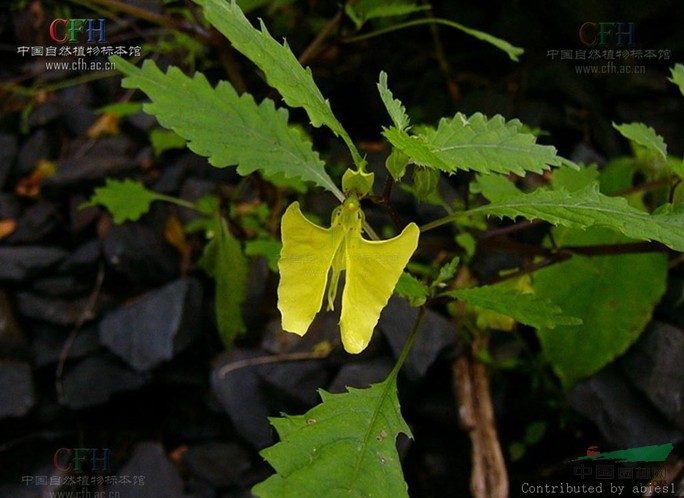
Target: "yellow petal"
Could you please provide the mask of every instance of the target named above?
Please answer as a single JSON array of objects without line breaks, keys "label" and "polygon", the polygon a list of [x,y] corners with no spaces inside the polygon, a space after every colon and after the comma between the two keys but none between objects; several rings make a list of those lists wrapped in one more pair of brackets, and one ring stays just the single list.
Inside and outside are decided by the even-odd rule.
[{"label": "yellow petal", "polygon": [[281,229],[283,247],[278,264],[280,275],[278,291],[278,307],[282,316],[282,326],[284,330],[302,335],[307,331],[316,314],[321,307],[330,268],[334,257],[344,237],[344,230],[338,226],[328,229],[317,226],[306,219],[300,211],[299,204],[296,202],[289,206],[282,218]]},{"label": "yellow petal", "polygon": [[345,350],[351,353],[359,353],[368,345],[381,311],[386,305],[403,270],[417,247],[420,229],[412,222],[397,237],[384,241],[370,241],[363,239],[358,232],[349,234],[345,240],[346,271],[340,324],[342,339]]}]

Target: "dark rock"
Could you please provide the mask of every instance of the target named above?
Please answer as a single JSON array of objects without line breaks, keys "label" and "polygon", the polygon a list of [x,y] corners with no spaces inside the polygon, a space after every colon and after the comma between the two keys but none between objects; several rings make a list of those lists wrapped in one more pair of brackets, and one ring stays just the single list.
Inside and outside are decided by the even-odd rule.
[{"label": "dark rock", "polygon": [[146,294],[135,302],[108,313],[99,324],[100,341],[138,371],[144,371],[155,367],[171,358],[186,347],[196,335],[199,329],[198,312],[201,308],[202,296],[200,284],[193,279],[181,279]]},{"label": "dark rock", "polygon": [[242,447],[235,443],[211,442],[193,446],[183,453],[183,462],[196,477],[209,483],[215,488],[241,485],[245,474],[250,468],[250,455]]},{"label": "dark rock", "polygon": [[318,388],[327,384],[329,377],[325,364],[322,360],[306,360],[302,361],[285,361],[263,365],[256,368],[265,390],[270,394],[271,400],[280,398],[295,405],[300,405],[304,408],[308,408],[320,402],[320,398],[317,393]]},{"label": "dark rock", "polygon": [[60,114],[60,109],[53,100],[44,100],[46,101],[39,102],[31,111],[27,119],[27,123],[29,127],[34,128],[44,126],[52,121],[56,120]]},{"label": "dark rock", "polygon": [[[401,371],[409,378],[415,380],[422,378],[441,352],[450,346],[455,344],[457,333],[453,324],[434,311],[428,310],[422,322],[414,345]],[[381,330],[388,341],[396,357],[400,354],[406,342],[418,314],[418,309],[409,307],[408,303],[403,299],[393,296],[381,314],[377,328]]]},{"label": "dark rock", "polygon": [[73,409],[81,409],[106,403],[114,393],[135,390],[143,386],[146,381],[146,377],[130,369],[105,352],[97,355],[88,356],[66,371],[63,380],[63,403]]},{"label": "dark rock", "polygon": [[66,129],[75,136],[84,136],[97,117],[90,106],[92,99],[92,93],[87,85],[74,85],[59,91],[56,95],[56,103],[61,115],[61,121],[66,125]]},{"label": "dark rock", "polygon": [[180,256],[176,249],[166,242],[160,230],[156,230],[142,223],[126,223],[111,226],[107,235],[102,242],[103,251],[107,264],[118,272],[124,275],[136,286],[161,284],[177,276],[179,269]]},{"label": "dark rock", "polygon": [[36,243],[45,240],[61,225],[58,214],[53,205],[46,202],[39,202],[29,208],[18,218],[16,228],[13,233],[6,238],[6,242],[14,244],[25,244]]},{"label": "dark rock", "polygon": [[53,276],[37,279],[31,285],[32,290],[43,295],[56,297],[58,296],[67,297],[82,296],[88,293],[93,287],[93,283],[78,278],[72,275],[60,275],[58,276]]},{"label": "dark rock", "polygon": [[71,157],[57,161],[57,172],[41,182],[41,192],[45,198],[59,200],[63,195],[77,191],[91,191],[93,187],[104,182],[105,177],[118,176],[131,172],[140,170],[140,166],[131,159],[129,151],[132,144],[129,140],[121,136],[99,138],[94,146],[81,156]]},{"label": "dark rock", "polygon": [[130,476],[131,483],[126,485],[112,485],[109,489],[111,493],[116,492],[120,498],[158,498],[162,495],[166,498],[184,498],[183,482],[179,472],[167,456],[163,446],[158,442],[150,442],[139,443],[128,461],[117,473],[120,476]]},{"label": "dark rock", "polygon": [[328,391],[334,393],[342,393],[347,391],[346,387],[364,388],[368,387],[372,384],[384,381],[394,366],[394,362],[389,358],[380,356],[364,361],[358,361],[345,363],[340,369],[337,375],[328,387]]},{"label": "dark rock", "polygon": [[6,180],[10,175],[16,159],[18,149],[16,136],[14,135],[4,133],[0,133],[0,191],[4,188]]},{"label": "dark rock", "polygon": [[90,240],[77,248],[67,256],[58,269],[60,273],[92,276],[96,273],[100,260],[102,254],[101,245],[99,240]]},{"label": "dark rock", "polygon": [[0,357],[14,357],[28,347],[28,342],[22,329],[16,319],[13,309],[5,292],[0,291]]},{"label": "dark rock", "polygon": [[20,149],[17,159],[15,176],[20,177],[24,177],[30,175],[34,170],[39,160],[54,158],[58,150],[57,141],[43,128],[35,131],[24,143]]},{"label": "dark rock", "polygon": [[664,323],[653,322],[641,338],[629,351],[622,361],[627,376],[631,381],[653,404],[656,408],[679,428],[684,431],[684,331],[680,329]]},{"label": "dark rock", "polygon": [[[230,358],[222,362],[212,371],[211,380],[212,390],[229,417],[238,434],[258,450],[265,448],[273,443],[273,432],[267,418],[272,415],[269,405],[269,397],[261,390],[261,381],[256,369],[251,366],[239,363],[263,356],[263,352],[236,349],[231,352]],[[225,368],[229,367],[241,366],[229,371]]]},{"label": "dark rock", "polygon": [[21,208],[17,197],[13,194],[6,194],[0,193],[0,219],[7,219],[5,218],[15,219],[19,217],[21,213]]},{"label": "dark rock", "polygon": [[33,406],[35,402],[31,368],[30,365],[24,362],[12,361],[0,361],[0,419],[11,417],[20,417],[25,415]]},{"label": "dark rock", "polygon": [[14,247],[0,247],[0,280],[15,281],[27,280],[33,278],[54,266],[64,259],[68,253],[65,251],[57,248],[33,246],[18,246]]},{"label": "dark rock", "polygon": [[88,297],[76,299],[61,298],[44,296],[37,295],[33,293],[21,291],[16,294],[17,310],[23,316],[37,320],[44,321],[57,325],[64,326],[72,326],[82,320],[84,312],[92,312],[86,309],[88,305]]},{"label": "dark rock", "polygon": [[83,328],[77,331],[72,338],[71,331],[67,332],[47,324],[37,324],[31,327],[31,345],[33,352],[33,361],[38,368],[49,364],[58,362],[66,345],[68,345],[67,359],[72,360],[94,352],[101,348],[96,327],[92,326]]},{"label": "dark rock", "polygon": [[663,416],[652,407],[635,388],[631,386],[614,365],[610,365],[587,380],[579,383],[568,393],[567,399],[571,407],[595,423],[606,440],[616,448],[626,448],[669,443],[684,440],[684,432],[677,429],[665,420]]}]

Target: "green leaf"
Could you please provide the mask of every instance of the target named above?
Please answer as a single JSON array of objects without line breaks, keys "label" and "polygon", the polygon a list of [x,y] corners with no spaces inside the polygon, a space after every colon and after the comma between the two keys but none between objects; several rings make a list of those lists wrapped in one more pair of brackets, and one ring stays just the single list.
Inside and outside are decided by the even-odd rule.
[{"label": "green leaf", "polygon": [[352,20],[355,24],[357,30],[361,28],[366,21],[376,18],[399,16],[413,13],[418,11],[430,9],[430,5],[420,5],[408,0],[360,0],[358,1],[348,1],[345,6],[345,12]]},{"label": "green leaf", "polygon": [[677,63],[671,70],[671,78],[668,78],[671,82],[679,86],[680,91],[684,96],[684,65]]},{"label": "green leaf", "polygon": [[[625,351],[639,336],[650,319],[654,308],[664,292],[667,273],[667,258],[665,254],[635,254],[590,257],[576,256],[566,262],[535,272],[534,287],[536,293],[562,307],[565,312],[582,318],[584,324],[580,327],[557,326],[553,331],[546,327],[537,330],[544,354],[550,361],[565,387],[569,387],[576,382],[596,372]],[[619,234],[598,229],[590,229],[585,232],[572,230],[557,231],[555,239],[563,245],[609,244],[623,242],[624,238]]]},{"label": "green leaf", "polygon": [[444,24],[459,30],[475,38],[490,44],[507,53],[510,59],[517,62],[519,60],[518,57],[524,53],[524,49],[515,46],[506,41],[489,34],[485,32],[470,28],[456,22],[445,20],[440,20],[442,24]]},{"label": "green leaf", "polygon": [[424,304],[429,294],[427,287],[419,280],[410,274],[405,272],[400,277],[395,287],[394,292],[400,296],[408,300],[411,307],[417,307]]},{"label": "green leaf", "polygon": [[476,208],[444,218],[440,221],[456,219],[463,215],[492,215],[500,217],[508,217],[513,219],[519,216],[529,219],[541,219],[556,225],[560,225],[572,228],[584,229],[593,226],[603,226],[620,232],[629,237],[640,240],[653,240],[658,241],[677,251],[684,251],[684,207],[669,208],[653,215],[630,206],[624,198],[606,196],[599,192],[598,185],[594,184],[572,193],[562,189],[553,191],[538,189],[531,193],[510,196],[498,202]]},{"label": "green leaf", "polygon": [[152,129],[149,136],[155,155],[158,156],[167,150],[174,149],[185,148],[186,144],[186,140],[173,131],[169,130]]},{"label": "green leaf", "polygon": [[348,393],[334,394],[319,390],[323,402],[302,415],[270,419],[282,440],[274,446],[263,450],[260,454],[276,469],[276,474],[254,487],[251,492],[260,497],[295,497],[304,498],[370,496],[399,498],[408,496],[396,447],[396,439],[400,432],[411,437],[411,431],[401,416],[395,375],[390,374],[387,380],[364,389],[348,388]]},{"label": "green leaf", "polygon": [[[480,194],[491,202],[498,202],[511,196],[522,193],[510,179],[504,176],[496,175],[478,175],[476,179],[470,185],[470,192],[474,194]],[[567,170],[568,169],[561,169],[556,172]]]},{"label": "green leaf", "polygon": [[384,71],[380,71],[379,81],[377,85],[381,98],[392,120],[395,127],[401,130],[405,130],[409,125],[409,119],[404,106],[398,99],[394,99],[392,92],[389,89],[387,85],[387,75]]},{"label": "green leaf", "polygon": [[204,76],[198,72],[192,79],[186,76],[177,68],[171,67],[165,75],[152,60],[146,60],[141,68],[137,68],[119,57],[112,57],[112,61],[127,77],[122,81],[125,88],[139,88],[149,96],[152,102],[144,106],[145,112],[155,115],[163,126],[172,130],[188,141],[188,147],[197,154],[207,157],[212,165],[219,167],[238,165],[237,172],[245,176],[259,169],[267,175],[282,175],[287,178],[296,178],[313,183],[326,189],[342,199],[342,194],[326,172],[318,154],[312,150],[311,145],[297,130],[288,126],[288,112],[283,109],[276,109],[272,101],[266,99],[258,106],[249,94],[238,95],[230,84],[222,81],[213,89]]},{"label": "green leaf", "polygon": [[659,155],[664,159],[667,157],[667,147],[662,137],[656,133],[653,128],[639,122],[619,125],[612,123],[614,128],[620,132],[624,137],[638,144]]},{"label": "green leaf", "polygon": [[137,102],[118,102],[101,107],[97,111],[98,114],[104,114],[106,113],[113,114],[119,117],[124,117],[137,114],[142,111],[142,104]]},{"label": "green leaf", "polygon": [[219,231],[211,241],[206,245],[203,253],[198,263],[201,268],[215,280],[215,306],[217,324],[220,336],[226,348],[230,350],[236,337],[246,331],[246,327],[242,318],[242,304],[246,296],[248,279],[248,262],[243,253],[239,242],[230,232],[224,220],[220,220],[217,224]]},{"label": "green leaf", "polygon": [[410,136],[405,132],[394,127],[383,130],[384,136],[394,145],[410,157],[416,164],[452,173],[458,169],[475,171],[479,173],[499,173],[504,174],[515,173],[523,177],[527,171],[540,173],[552,166],[560,166],[566,162],[556,154],[556,149],[551,146],[537,145],[535,136],[521,131],[522,123],[516,119],[506,122],[502,116],[497,115],[489,119],[480,112],[468,117],[458,112],[453,118],[442,118],[436,130],[426,130],[424,135]]},{"label": "green leaf", "polygon": [[440,267],[438,275],[433,285],[439,285],[451,279],[455,276],[458,266],[460,262],[460,258],[457,256],[452,258],[449,262]]},{"label": "green leaf", "polygon": [[355,164],[360,165],[365,164],[349,136],[332,112],[329,103],[322,95],[314,81],[310,69],[303,68],[286,43],[281,44],[271,37],[262,21],[260,30],[254,28],[234,0],[193,0],[203,7],[205,17],[211,24],[230,40],[233,47],[244,55],[262,70],[269,84],[279,92],[288,106],[305,108],[313,126],[318,127],[325,125],[344,140],[353,156]]},{"label": "green leaf", "polygon": [[574,326],[581,324],[582,320],[572,316],[564,315],[561,308],[550,301],[530,293],[525,293],[507,286],[496,285],[449,291],[446,295],[495,312],[508,316],[521,323],[537,328],[554,328],[559,325]]},{"label": "green leaf", "polygon": [[277,274],[278,270],[277,264],[282,245],[279,241],[270,239],[256,239],[258,240],[247,241],[245,244],[245,255],[250,256],[262,256],[266,259],[269,269]]},{"label": "green leaf", "polygon": [[166,200],[165,196],[163,196],[145,188],[142,183],[128,179],[122,181],[110,178],[107,178],[104,187],[100,187],[95,189],[93,194],[88,202],[84,203],[81,207],[85,207],[97,205],[104,206],[112,215],[114,222],[118,224],[128,221],[136,221],[149,210],[150,204],[156,200]]}]

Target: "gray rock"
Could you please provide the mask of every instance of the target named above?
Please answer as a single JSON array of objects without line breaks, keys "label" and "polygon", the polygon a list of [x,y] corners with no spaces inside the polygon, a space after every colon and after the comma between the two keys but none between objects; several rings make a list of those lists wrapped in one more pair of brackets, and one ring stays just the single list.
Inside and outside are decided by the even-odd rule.
[{"label": "gray rock", "polygon": [[115,493],[121,498],[158,498],[162,496],[166,498],[185,498],[183,482],[178,470],[168,458],[164,449],[159,442],[150,442],[139,443],[128,461],[117,473],[118,476],[130,476],[131,484],[125,484],[113,485],[108,488],[110,492]]},{"label": "gray rock", "polygon": [[146,381],[146,377],[128,368],[105,352],[98,355],[88,356],[66,371],[63,381],[63,403],[73,409],[81,409],[106,403],[115,393],[139,389]]},{"label": "gray rock", "polygon": [[[48,324],[36,324],[31,327],[31,347],[33,351],[33,360],[37,368],[58,362],[66,344],[70,339],[70,333]],[[101,348],[96,327],[91,325],[80,329],[71,343],[68,352],[67,359],[71,360],[82,357],[96,351]]]},{"label": "gray rock", "polygon": [[211,376],[212,391],[229,417],[238,434],[258,450],[265,448],[273,443],[273,431],[267,418],[273,414],[269,407],[269,398],[261,388],[261,380],[255,367],[245,365],[226,372],[225,368],[243,361],[263,356],[263,352],[236,349],[231,352],[230,357],[217,365],[213,370]]},{"label": "gray rock", "polygon": [[79,322],[88,305],[86,297],[75,299],[62,298],[42,296],[27,292],[19,292],[16,294],[17,310],[22,316],[62,326],[72,326]]},{"label": "gray rock", "polygon": [[140,165],[131,160],[129,150],[132,144],[125,136],[101,137],[85,155],[78,157],[70,157],[57,161],[58,165],[56,173],[41,182],[41,193],[45,198],[59,200],[66,194],[76,191],[91,191],[94,186],[102,183],[104,178],[111,176],[120,176],[138,170]]},{"label": "gray rock", "polygon": [[127,278],[136,286],[161,284],[175,277],[178,273],[180,257],[178,251],[166,242],[161,230],[153,228],[142,223],[138,222],[111,226],[107,235],[102,242],[102,246],[105,260],[110,267]]},{"label": "gray rock", "polygon": [[199,310],[201,306],[202,295],[199,283],[192,279],[183,279],[174,281],[159,289],[149,292],[137,300],[105,315],[99,326],[100,341],[138,371],[149,370],[172,358],[192,341],[199,329]]},{"label": "gray rock", "polygon": [[627,376],[631,381],[653,404],[656,408],[680,429],[684,431],[684,330],[664,323],[654,322],[635,345],[631,348],[621,361]]},{"label": "gray rock", "polygon": [[194,475],[215,487],[240,486],[243,482],[244,476],[251,467],[250,456],[240,445],[233,443],[211,442],[192,446],[183,454],[183,461]]},{"label": "gray rock", "polygon": [[18,281],[30,279],[44,272],[57,264],[66,257],[67,252],[57,248],[33,246],[0,247],[0,281],[4,280],[9,281]]},{"label": "gray rock", "polygon": [[385,380],[387,376],[394,366],[394,362],[389,358],[381,356],[364,361],[358,361],[345,363],[340,369],[337,375],[328,387],[328,391],[334,393],[342,393],[347,391],[346,387],[365,388],[374,383],[378,383]]},{"label": "gray rock", "polygon": [[684,432],[677,429],[665,420],[622,375],[616,365],[610,365],[592,377],[576,385],[568,394],[567,399],[571,407],[595,423],[603,436],[609,443],[617,448],[626,448],[669,443],[684,440]]},{"label": "gray rock", "polygon": [[0,190],[2,190],[8,177],[10,176],[12,168],[14,164],[18,149],[17,144],[17,139],[15,135],[0,133]]},{"label": "gray rock", "polygon": [[[428,310],[421,324],[416,341],[401,371],[409,378],[415,380],[422,378],[441,352],[456,343],[457,331],[451,322],[434,311]],[[418,308],[411,308],[405,300],[393,295],[387,307],[382,312],[379,321],[378,326],[388,341],[396,358],[400,354],[406,342],[418,314]]]},{"label": "gray rock", "polygon": [[16,361],[0,361],[0,419],[11,417],[21,417],[28,413],[30,409],[34,406],[35,400],[31,368],[28,363]]},{"label": "gray rock", "polygon": [[53,205],[47,202],[39,202],[25,210],[18,220],[15,231],[6,238],[7,243],[16,244],[28,244],[39,243],[48,237],[60,227],[59,215]]},{"label": "gray rock", "polygon": [[28,346],[28,342],[24,333],[17,320],[13,309],[6,293],[0,290],[0,357],[11,357],[16,355],[21,352],[25,351]]}]

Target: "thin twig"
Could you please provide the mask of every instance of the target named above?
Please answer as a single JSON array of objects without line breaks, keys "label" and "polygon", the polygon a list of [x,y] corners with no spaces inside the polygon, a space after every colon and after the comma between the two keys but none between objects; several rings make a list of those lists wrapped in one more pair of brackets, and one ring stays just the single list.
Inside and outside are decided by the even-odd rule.
[{"label": "thin twig", "polygon": [[223,378],[228,374],[234,371],[244,368],[276,363],[295,361],[301,361],[319,359],[323,359],[329,356],[334,348],[330,348],[320,351],[286,353],[271,355],[267,355],[254,358],[249,358],[232,362],[220,369],[218,373],[219,377]]},{"label": "thin twig", "polygon": [[63,380],[64,368],[71,349],[82,327],[87,320],[92,319],[97,302],[101,291],[105,273],[103,264],[101,263],[98,270],[95,285],[84,308],[80,314],[73,328],[63,346],[61,350],[59,359],[55,373],[55,387],[58,397],[59,403],[63,404],[65,399],[63,385]]},{"label": "thin twig", "polygon": [[333,18],[330,19],[313,40],[299,56],[298,59],[301,65],[307,64],[310,60],[314,58],[321,49],[324,42],[330,34],[339,24],[343,18],[343,14],[340,9]]},{"label": "thin twig", "polygon": [[474,358],[473,352],[482,347],[486,347],[486,339],[482,338],[472,343],[470,354],[462,355],[455,359],[452,365],[453,377],[453,385],[458,405],[459,420],[462,427],[468,432],[472,445],[471,493],[474,498],[508,498],[509,492],[508,476],[497,432],[493,406],[489,383],[487,366]]}]

